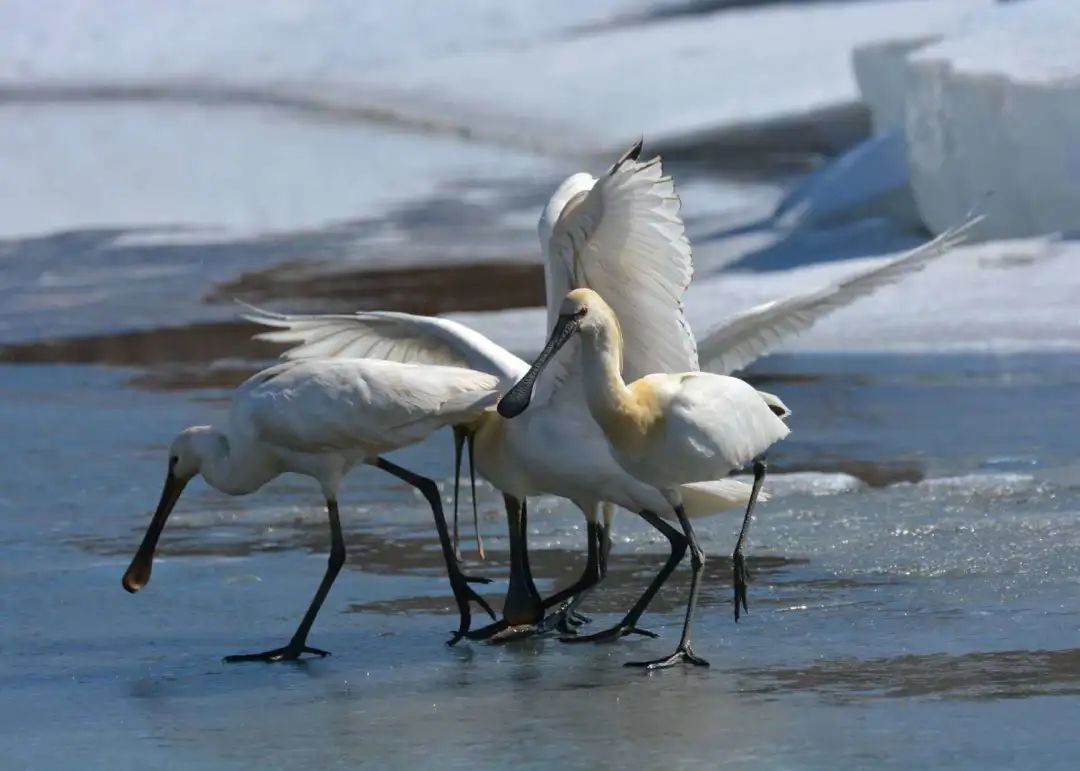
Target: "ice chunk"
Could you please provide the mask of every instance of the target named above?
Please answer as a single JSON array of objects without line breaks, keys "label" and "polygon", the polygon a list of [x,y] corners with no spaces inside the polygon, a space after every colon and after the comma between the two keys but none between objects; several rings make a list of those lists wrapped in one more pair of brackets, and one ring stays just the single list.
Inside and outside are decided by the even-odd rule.
[{"label": "ice chunk", "polygon": [[864,47],[855,54],[854,63],[863,98],[872,109],[875,128],[905,127],[912,189],[921,217],[937,233],[962,219],[974,205],[989,216],[980,228],[982,237],[1020,237],[1080,227],[1080,47],[1080,4],[1070,0],[1030,0],[1020,3],[1001,4],[976,15],[922,48],[915,40]]}]

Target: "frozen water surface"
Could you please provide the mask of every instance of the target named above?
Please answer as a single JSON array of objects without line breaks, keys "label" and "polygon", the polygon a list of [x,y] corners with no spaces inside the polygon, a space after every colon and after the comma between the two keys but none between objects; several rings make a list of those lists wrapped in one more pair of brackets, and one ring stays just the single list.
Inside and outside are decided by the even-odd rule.
[{"label": "frozen water surface", "polygon": [[[0,471],[0,540],[4,541],[0,727],[10,768],[218,768],[403,767],[427,761],[450,767],[606,767],[633,758],[636,765],[821,768],[1009,767],[1021,762],[1066,769],[1079,749],[1071,727],[1080,711],[1080,577],[1075,393],[1080,381],[1076,356],[791,356],[764,361],[754,375],[793,407],[794,434],[774,455],[775,496],[760,512],[751,543],[751,614],[736,627],[731,618],[728,559],[738,517],[725,514],[700,523],[709,562],[695,638],[712,669],[642,675],[620,664],[665,649],[677,634],[689,571],[681,569],[645,619],[663,638],[575,648],[547,638],[498,647],[474,643],[447,649],[442,643],[454,622],[429,514],[419,498],[371,469],[354,472],[343,498],[350,559],[313,632],[312,643],[333,650],[333,658],[281,665],[224,665],[220,656],[280,644],[291,632],[323,569],[328,537],[317,494],[307,479],[283,478],[256,495],[234,501],[194,483],[165,534],[152,584],[133,597],[118,582],[158,493],[166,444],[175,430],[221,416],[223,391],[149,392],[132,388],[128,371],[62,366],[3,367],[0,418],[8,429],[8,460]],[[658,566],[663,548],[632,516],[619,518],[611,577],[590,605],[595,627],[615,620]],[[543,592],[570,581],[582,564],[582,521],[568,506],[543,500],[530,520],[533,561]],[[469,568],[501,580],[506,572],[505,538],[494,493],[482,487],[482,525],[491,557]],[[400,454],[401,461],[446,483],[450,438],[442,435]]]}]

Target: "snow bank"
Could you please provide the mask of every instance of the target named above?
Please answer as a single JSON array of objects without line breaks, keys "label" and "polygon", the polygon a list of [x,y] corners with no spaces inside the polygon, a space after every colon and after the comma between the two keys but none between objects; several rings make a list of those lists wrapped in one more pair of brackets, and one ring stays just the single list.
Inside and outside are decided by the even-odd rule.
[{"label": "snow bank", "polygon": [[[58,230],[112,226],[134,227],[176,225],[221,228],[227,237],[313,228],[337,221],[384,217],[396,207],[443,200],[465,201],[502,181],[557,178],[562,168],[548,159],[451,137],[413,135],[363,124],[303,120],[300,116],[245,107],[209,109],[183,104],[0,105],[0,176],[6,189],[0,195],[0,238]],[[536,215],[530,212],[530,236]]]},{"label": "snow bank", "polygon": [[1072,0],[1027,0],[993,7],[975,15],[937,41],[921,46],[915,41],[865,47],[855,54],[854,63],[863,98],[871,106],[875,128],[905,127],[911,186],[920,214],[928,226],[937,233],[958,221],[975,205],[990,216],[980,229],[982,237],[1019,237],[1080,227],[1080,38],[1080,5]]},{"label": "snow bank", "polygon": [[338,111],[351,110],[415,125],[430,119],[441,129],[534,144],[541,138],[557,148],[607,149],[644,133],[652,140],[723,127],[744,126],[857,102],[857,90],[848,62],[854,47],[871,41],[935,33],[972,8],[985,7],[990,0],[894,0],[884,3],[820,3],[734,10],[620,25],[602,23],[648,5],[641,0],[603,0],[598,4],[566,1],[538,4],[472,0],[443,11],[421,2],[366,4],[244,0],[238,3],[180,0],[164,4],[124,0],[105,4],[63,0],[44,4],[30,0],[13,0],[0,6],[0,87],[27,89],[162,90],[191,98],[245,98]]},{"label": "snow bank", "polygon": [[350,0],[170,0],[166,2],[62,0],[6,0],[0,4],[0,68],[5,80],[24,83],[55,81],[112,82],[181,80],[199,82],[230,80],[249,83],[349,81],[374,64],[410,60],[487,45],[514,45],[585,25],[597,24],[642,8],[643,0],[554,0],[542,3],[506,2],[502,0],[457,0],[446,6],[425,0],[395,0],[391,2],[357,2]]},{"label": "snow bank", "polygon": [[386,80],[420,100],[442,100],[470,106],[484,116],[500,115],[540,121],[552,131],[563,131],[604,148],[644,133],[650,139],[672,138],[716,128],[751,125],[856,102],[857,90],[849,63],[853,48],[871,41],[934,33],[951,25],[964,14],[987,5],[986,0],[959,0],[947,3],[919,0],[897,0],[885,3],[817,3],[734,10],[600,32],[523,48],[476,52],[439,59],[411,62],[384,74]]}]

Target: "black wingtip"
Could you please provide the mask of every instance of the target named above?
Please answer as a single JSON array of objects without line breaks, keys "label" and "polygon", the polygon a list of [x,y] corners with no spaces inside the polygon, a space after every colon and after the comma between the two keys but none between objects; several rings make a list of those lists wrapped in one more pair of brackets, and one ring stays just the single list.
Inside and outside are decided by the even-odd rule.
[{"label": "black wingtip", "polygon": [[637,161],[639,158],[643,149],[643,135],[615,162],[609,171],[609,175],[615,173],[622,165],[628,161]]}]

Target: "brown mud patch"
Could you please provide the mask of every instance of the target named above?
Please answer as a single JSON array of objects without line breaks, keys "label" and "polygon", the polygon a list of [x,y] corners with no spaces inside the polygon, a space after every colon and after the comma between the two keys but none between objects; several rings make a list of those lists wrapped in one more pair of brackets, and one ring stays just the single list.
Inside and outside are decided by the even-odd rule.
[{"label": "brown mud patch", "polygon": [[266,329],[250,322],[205,322],[176,327],[113,333],[91,336],[17,343],[0,347],[0,363],[55,363],[104,364],[114,366],[152,366],[176,363],[206,363],[224,359],[268,359],[276,357],[285,347],[250,339],[253,335]]},{"label": "brown mud patch", "polygon": [[806,690],[821,693],[838,701],[850,701],[873,696],[899,698],[942,698],[974,700],[1012,699],[1045,696],[1080,694],[1080,649],[1063,650],[1019,650],[992,652],[974,652],[957,655],[934,653],[862,660],[844,659],[817,662],[797,669],[769,669],[743,672],[744,676],[762,683],[748,689],[755,693]]},{"label": "brown mud patch", "polygon": [[432,315],[464,311],[491,311],[544,305],[544,267],[538,263],[502,262],[452,266],[421,266],[397,269],[352,271],[330,264],[318,265],[305,262],[280,264],[269,269],[244,274],[215,288],[205,299],[209,302],[227,302],[238,299],[253,303],[286,300],[318,308],[323,312],[390,309],[401,312]]},{"label": "brown mud patch", "polygon": [[[209,303],[226,304],[236,299],[262,304],[274,302],[277,309],[293,312],[343,312],[386,309],[428,315],[462,311],[491,311],[543,305],[544,299],[544,270],[540,264],[513,262],[418,267],[388,270],[343,270],[338,266],[294,262],[280,264],[263,271],[247,273],[215,287],[204,300]],[[146,368],[146,372],[131,379],[134,386],[158,390],[186,390],[196,388],[223,388],[235,386],[288,347],[250,339],[267,328],[245,321],[196,322],[184,326],[15,343],[0,347],[0,363],[64,363]]]}]

